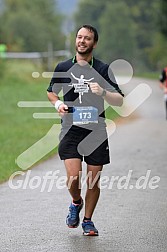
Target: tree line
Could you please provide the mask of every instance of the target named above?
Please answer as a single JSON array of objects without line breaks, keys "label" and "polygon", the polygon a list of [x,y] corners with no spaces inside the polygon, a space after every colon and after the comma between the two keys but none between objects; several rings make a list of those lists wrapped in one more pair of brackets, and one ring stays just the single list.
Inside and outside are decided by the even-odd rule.
[{"label": "tree line", "polygon": [[89,0],[80,0],[78,10],[75,16],[75,22],[78,25],[85,23],[93,24],[98,29],[100,36],[99,44],[95,51],[97,55],[109,63],[116,59],[121,58],[128,60],[137,69],[141,71],[146,71],[150,70],[153,71],[158,70],[167,65],[167,0],[156,0],[148,1],[142,0],[138,1],[132,0]]},{"label": "tree line", "polygon": [[57,50],[62,49],[64,41],[64,36],[61,30],[62,18],[58,11],[54,0],[35,0],[31,1],[27,0],[4,0],[1,5],[0,20],[0,43],[7,43],[9,51],[25,51],[29,52],[38,51],[47,51],[47,46],[50,42],[54,45],[54,49]]},{"label": "tree line", "polygon": [[[99,32],[100,38],[98,45],[95,51],[96,56],[109,63],[116,59],[123,59],[127,60],[137,69],[143,71],[158,71],[167,64],[167,0],[156,0],[148,1],[142,0],[138,1],[134,0],[79,0],[78,8],[73,18],[74,22],[76,28],[83,24],[91,24],[95,26]],[[56,0],[36,0],[32,1],[26,0],[0,0],[4,4],[1,4],[0,17],[0,43],[7,43],[9,51],[46,51],[48,43],[52,42],[54,50],[65,49],[66,36],[63,32],[62,25],[66,17],[62,16],[57,9]],[[71,32],[71,40],[74,41],[75,32]],[[75,50],[74,43],[71,43],[71,50]]]}]

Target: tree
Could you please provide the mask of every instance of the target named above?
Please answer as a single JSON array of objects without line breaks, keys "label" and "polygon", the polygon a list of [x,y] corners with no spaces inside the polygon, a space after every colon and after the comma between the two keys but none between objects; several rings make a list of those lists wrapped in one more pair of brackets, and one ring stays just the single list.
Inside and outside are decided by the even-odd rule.
[{"label": "tree", "polygon": [[[134,26],[132,21],[130,17],[129,10],[124,2],[120,2],[116,1],[111,4],[109,3],[107,4],[104,12],[99,21],[100,27],[100,35],[99,48],[99,52],[108,63],[119,58],[122,58],[127,60],[131,60],[134,56],[135,49],[134,32]],[[117,15],[119,14],[121,9],[121,15]]]},{"label": "tree", "polygon": [[[111,2],[110,0],[97,1],[95,0],[82,0],[79,5],[79,10],[75,17],[76,19],[76,23],[80,25],[84,23],[90,23],[96,27],[100,34],[100,39],[99,44],[96,50],[96,54],[101,57],[107,62],[111,62],[111,59],[123,58],[130,59],[134,55],[135,43],[133,36],[134,28],[133,22],[131,20],[129,11],[126,4],[122,1],[117,1],[115,0]],[[131,57],[128,56],[131,55]]]},{"label": "tree", "polygon": [[99,56],[109,61],[111,57],[113,58],[122,57],[127,59],[134,63],[135,62],[136,66],[142,70],[154,69],[157,66],[150,62],[150,57],[149,53],[154,44],[154,37],[158,30],[157,22],[159,6],[159,1],[153,0],[151,2],[143,0],[138,1],[130,0],[102,0],[104,1],[96,0],[81,0],[79,5],[78,12],[76,16],[76,24],[90,23],[95,26],[98,30],[100,34],[100,38],[99,45],[97,49],[97,52]]},{"label": "tree", "polygon": [[1,37],[3,37],[3,41],[9,45],[11,50],[41,51],[47,50],[47,46],[48,42],[52,42],[55,49],[62,49],[62,39],[64,39],[63,35],[61,32],[61,22],[62,20],[60,15],[56,13],[56,8],[54,0],[47,0],[49,1],[41,0],[34,0],[33,2],[28,0],[5,0],[5,7],[3,12],[0,16],[0,27]]},{"label": "tree", "polygon": [[75,16],[75,20],[78,27],[79,26],[85,24],[91,24],[95,26],[98,30],[100,29],[99,20],[101,16],[102,16],[104,11],[106,7],[107,2],[109,2],[109,0],[98,1],[94,0],[81,0],[79,3],[78,11]]},{"label": "tree", "polygon": [[167,38],[167,1],[165,0],[161,0],[160,3],[160,20],[159,22],[160,26],[160,30],[163,35]]},{"label": "tree", "polygon": [[152,47],[148,49],[149,61],[153,69],[155,69],[161,71],[167,64],[167,48],[166,37],[162,34],[158,32],[154,36],[153,46]]}]

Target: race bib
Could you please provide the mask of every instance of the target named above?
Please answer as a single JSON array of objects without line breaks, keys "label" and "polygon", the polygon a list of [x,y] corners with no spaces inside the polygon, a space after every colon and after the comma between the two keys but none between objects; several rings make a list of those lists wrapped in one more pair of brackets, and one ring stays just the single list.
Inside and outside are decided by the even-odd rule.
[{"label": "race bib", "polygon": [[76,125],[86,124],[93,123],[98,123],[98,109],[94,107],[90,106],[88,107],[74,107],[73,118],[73,124]]}]

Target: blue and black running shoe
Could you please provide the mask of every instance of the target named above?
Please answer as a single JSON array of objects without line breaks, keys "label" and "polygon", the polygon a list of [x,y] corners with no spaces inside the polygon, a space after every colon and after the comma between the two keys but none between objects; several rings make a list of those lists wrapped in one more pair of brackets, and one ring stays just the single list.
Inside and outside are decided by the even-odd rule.
[{"label": "blue and black running shoe", "polygon": [[88,222],[83,222],[82,225],[83,231],[83,235],[88,236],[98,236],[98,231],[95,227],[93,222],[91,221],[86,221]]},{"label": "blue and black running shoe", "polygon": [[67,224],[69,228],[77,228],[80,222],[79,214],[83,206],[83,199],[80,205],[72,203],[71,204],[69,208],[69,212],[68,215],[66,219],[66,224]]}]

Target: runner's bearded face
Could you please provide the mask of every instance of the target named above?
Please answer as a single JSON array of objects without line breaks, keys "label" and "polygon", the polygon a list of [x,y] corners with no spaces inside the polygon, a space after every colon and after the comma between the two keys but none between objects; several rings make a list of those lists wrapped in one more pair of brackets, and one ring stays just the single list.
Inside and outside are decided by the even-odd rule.
[{"label": "runner's bearded face", "polygon": [[96,43],[94,41],[94,33],[90,31],[85,28],[81,28],[78,32],[76,39],[76,51],[80,54],[84,55],[85,54],[90,54],[96,46]]}]

